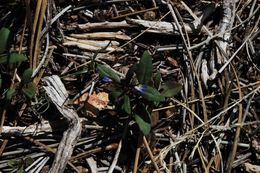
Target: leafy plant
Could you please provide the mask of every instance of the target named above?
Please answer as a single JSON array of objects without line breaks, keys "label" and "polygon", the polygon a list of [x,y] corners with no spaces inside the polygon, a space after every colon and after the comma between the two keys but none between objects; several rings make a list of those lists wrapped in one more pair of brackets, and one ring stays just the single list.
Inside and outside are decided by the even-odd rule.
[{"label": "leafy plant", "polygon": [[8,42],[9,40],[10,34],[10,30],[8,28],[2,27],[0,30],[0,54],[6,51]]},{"label": "leafy plant", "polygon": [[98,70],[100,75],[103,77],[107,77],[112,79],[117,82],[120,82],[120,77],[111,69],[105,65],[97,64],[97,70]]},{"label": "leafy plant", "polygon": [[114,90],[110,92],[110,97],[111,99],[118,109],[122,111],[133,119],[134,119],[138,126],[140,130],[144,135],[149,135],[151,128],[151,112],[153,108],[165,100],[166,97],[172,97],[178,93],[182,87],[179,83],[169,81],[163,82],[161,75],[158,71],[153,75],[153,71],[152,58],[148,51],[145,51],[137,64],[134,64],[128,71],[125,78],[121,79],[119,75],[115,71],[109,67],[105,65],[97,64],[96,68],[100,75],[102,80],[106,82],[112,82]]},{"label": "leafy plant", "polygon": [[[8,48],[10,47],[10,37],[11,33],[9,29],[4,27],[3,26],[0,30],[0,63],[3,67],[2,73],[8,74],[8,73],[4,71],[9,71],[10,78],[8,79],[11,79],[14,72],[13,68],[18,68],[20,63],[26,61],[27,61],[27,57],[23,54],[15,52],[9,52]],[[22,91],[20,92],[26,96],[26,97],[30,99],[34,97],[36,93],[37,89],[36,85],[33,83],[31,78],[33,71],[33,70],[29,68],[24,71],[22,75],[21,82],[17,82],[12,85],[7,89],[6,96],[6,102],[10,102],[12,98],[17,92]],[[2,81],[2,74],[0,74],[0,89],[2,85],[2,82],[8,82],[6,81]]]},{"label": "leafy plant", "polygon": [[10,53],[9,55],[3,56],[0,58],[0,64],[11,64],[18,63],[24,61],[28,60],[27,59],[27,57],[25,55],[17,53]]},{"label": "leafy plant", "polygon": [[24,169],[33,163],[34,160],[30,157],[27,157],[27,158],[16,160],[15,159],[9,160],[7,164],[9,164],[7,165],[13,168],[16,168],[17,169],[16,173],[24,173],[25,171]]}]

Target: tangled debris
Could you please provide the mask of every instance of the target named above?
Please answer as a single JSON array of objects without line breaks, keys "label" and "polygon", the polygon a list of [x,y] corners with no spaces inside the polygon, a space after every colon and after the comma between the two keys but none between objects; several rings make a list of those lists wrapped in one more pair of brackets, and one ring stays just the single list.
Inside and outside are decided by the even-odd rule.
[{"label": "tangled debris", "polygon": [[260,5],[257,0],[187,1],[174,0],[168,1],[161,0],[141,1],[136,0],[72,1],[55,0],[22,1],[2,1],[0,8],[1,15],[0,22],[0,90],[1,94],[0,107],[1,118],[0,135],[0,172],[76,172],[80,173],[89,172],[168,172],[192,173],[209,172],[242,172],[255,173],[260,172],[259,122],[260,104],[259,90],[260,86],[259,65],[260,50],[259,23]]}]

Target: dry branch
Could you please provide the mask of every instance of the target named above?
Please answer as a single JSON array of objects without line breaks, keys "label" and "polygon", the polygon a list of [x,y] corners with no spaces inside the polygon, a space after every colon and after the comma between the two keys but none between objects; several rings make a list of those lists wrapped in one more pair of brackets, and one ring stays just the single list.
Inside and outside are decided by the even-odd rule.
[{"label": "dry branch", "polygon": [[77,34],[71,34],[71,37],[73,37],[81,39],[115,39],[126,40],[130,40],[131,38],[122,32],[120,31],[116,32],[97,32],[93,33]]},{"label": "dry branch", "polygon": [[71,37],[65,37],[65,43],[64,41],[63,45],[68,46],[77,46],[79,48],[90,51],[97,51],[106,48],[105,51],[123,51],[123,49],[118,47],[119,46],[119,42],[115,41],[103,40],[102,41],[98,40],[94,40],[78,39]]},{"label": "dry branch", "polygon": [[81,126],[80,121],[77,114],[73,109],[66,106],[63,104],[65,103],[67,98],[68,98],[68,94],[62,82],[58,76],[54,75],[49,77],[45,77],[43,80],[46,84],[48,86],[43,86],[48,96],[57,108],[67,121],[68,121],[69,125],[68,129],[64,132],[62,139],[57,150],[53,164],[49,172],[52,173],[57,173],[64,172],[66,165],[72,154],[74,148],[81,133]]},{"label": "dry branch", "polygon": [[[145,28],[149,28],[148,32],[152,32],[164,34],[174,34],[179,35],[178,27],[176,23],[161,21],[152,21],[144,20],[134,19],[128,18],[127,21],[128,22],[131,24],[132,24],[145,27]],[[199,32],[194,30],[189,24],[184,24],[185,31],[186,30],[188,33]]]},{"label": "dry branch", "polygon": [[110,22],[106,21],[106,22],[93,23],[79,24],[78,26],[80,29],[89,31],[95,29],[95,30],[98,29],[108,29],[123,28],[136,27],[133,25],[129,24],[124,20],[125,21],[117,22]]},{"label": "dry branch", "polygon": [[[258,125],[259,125],[259,95],[260,91],[259,64],[259,0],[239,1],[219,0],[211,1],[167,1],[163,0],[155,1],[111,0],[100,3],[96,1],[81,2],[71,1],[51,1],[41,0],[36,3],[26,1],[26,16],[23,24],[13,22],[13,11],[8,2],[0,6],[0,12],[4,14],[1,20],[11,32],[16,31],[9,47],[4,53],[17,51],[29,55],[29,62],[23,62],[21,66],[14,65],[7,69],[1,62],[0,82],[1,96],[0,103],[1,123],[2,131],[0,135],[0,172],[14,172],[18,170],[17,164],[12,167],[8,164],[12,160],[23,163],[26,157],[34,160],[30,165],[22,164],[24,172],[55,172],[108,172],[123,171],[125,167],[134,172],[179,172],[186,173],[191,171],[195,173],[204,172],[235,172],[259,172],[258,161],[260,157]],[[173,97],[167,98],[161,104],[150,107],[156,114],[156,123],[152,120],[152,133],[146,136],[145,147],[137,144],[141,135],[134,119],[121,110],[122,95],[118,96],[113,91],[127,95],[132,92],[131,88],[137,84],[134,64],[138,63],[144,50],[148,50],[152,55],[153,72],[157,72],[148,84],[152,87],[161,88],[160,92],[166,90],[171,81],[181,83],[183,87],[182,91]],[[108,107],[91,117],[88,104],[84,101],[75,103],[84,93],[105,92],[116,97],[108,102]],[[35,68],[32,79],[40,87],[45,84],[44,89],[29,99],[24,94],[24,72],[26,65]],[[109,75],[118,74],[121,82],[103,81],[95,66],[99,64],[104,64]],[[50,111],[63,117],[56,122],[42,120]],[[135,110],[141,103],[133,101],[137,98],[129,94],[131,107]],[[11,88],[16,90],[10,101],[5,101]],[[56,107],[45,108],[48,96]],[[48,159],[57,151],[52,167]],[[58,76],[45,77],[40,84],[42,75],[62,74]],[[57,142],[56,134],[61,136],[64,131],[61,142]],[[68,95],[73,99],[67,102]],[[78,146],[72,155],[74,146]],[[33,146],[26,146],[29,141]],[[124,99],[124,107],[128,105]],[[78,118],[79,115],[88,118]],[[46,13],[44,9],[47,4]],[[119,101],[120,106],[116,106]],[[70,167],[66,168],[67,163]]]}]

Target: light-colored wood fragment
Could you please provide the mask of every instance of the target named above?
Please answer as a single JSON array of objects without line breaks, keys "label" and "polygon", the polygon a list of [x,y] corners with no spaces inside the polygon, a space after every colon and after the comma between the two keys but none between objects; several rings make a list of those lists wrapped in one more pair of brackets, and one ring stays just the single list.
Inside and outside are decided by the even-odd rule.
[{"label": "light-colored wood fragment", "polygon": [[42,86],[46,92],[46,93],[50,99],[59,111],[64,117],[67,121],[69,125],[68,129],[64,132],[55,156],[55,158],[49,173],[59,173],[64,172],[64,171],[69,160],[72,154],[74,147],[76,144],[78,139],[79,139],[81,132],[81,124],[78,116],[75,110],[72,108],[64,104],[68,98],[68,94],[66,90],[64,85],[61,80],[57,75],[53,75],[53,76],[43,78],[44,83],[45,81],[46,86]]},{"label": "light-colored wood fragment", "polygon": [[246,170],[246,172],[251,173],[259,173],[260,171],[260,166],[258,165],[254,165],[250,163],[246,162],[248,163],[244,163],[244,166]]},{"label": "light-colored wood fragment", "polygon": [[116,41],[102,40],[89,40],[76,38],[70,37],[65,37],[65,42],[62,44],[65,46],[77,46],[78,48],[90,51],[98,51],[98,50],[106,48],[106,49],[102,51],[123,51],[123,49],[118,47],[120,44],[120,43]]},{"label": "light-colored wood fragment", "polygon": [[[165,34],[179,34],[177,24],[163,21],[150,21],[146,20],[132,19],[127,19],[128,23],[133,24],[139,25],[144,27],[149,28],[148,33],[151,29],[151,32],[155,32]],[[185,30],[189,33],[193,32],[193,30],[188,24],[184,24]]]},{"label": "light-colored wood fragment", "polygon": [[[3,126],[2,134],[6,135],[19,136],[37,135],[43,133],[47,133],[63,130],[67,123],[63,120],[62,120],[55,122],[50,123],[49,121],[44,120],[40,123],[36,123],[28,126],[18,126],[14,127],[8,126]],[[84,118],[80,118],[80,122],[82,123],[86,121],[86,119]]]},{"label": "light-colored wood fragment", "polygon": [[[67,41],[62,44],[65,46],[75,46],[81,49],[82,49],[90,51],[97,51],[106,47],[100,47],[91,45],[78,42],[74,41]],[[122,51],[122,49],[120,48],[107,47],[105,50],[102,51]]]},{"label": "light-colored wood fragment", "polygon": [[43,132],[52,132],[52,129],[48,121],[43,121],[39,124],[34,124],[27,127],[25,126],[21,127],[21,126],[12,127],[8,126],[3,126],[2,133],[2,134],[11,135],[17,135],[19,136],[30,135]]},{"label": "light-colored wood fragment", "polygon": [[109,43],[109,46],[114,47],[119,46],[120,44],[120,43],[116,41],[102,40],[93,40],[79,39],[71,37],[67,37],[66,35],[65,39],[66,41],[64,42],[69,41],[74,41],[85,44],[92,45],[98,47],[106,47]]},{"label": "light-colored wood fragment", "polygon": [[[99,60],[114,61],[116,60],[116,57],[112,55],[103,53],[98,53],[96,59]],[[84,55],[92,57],[95,56],[93,54],[95,53],[87,52],[83,52]]]},{"label": "light-colored wood fragment", "polygon": [[132,38],[128,36],[124,33],[120,31],[117,32],[96,32],[92,33],[76,34],[71,34],[71,37],[83,39],[114,39],[125,40],[129,40]]},{"label": "light-colored wood fragment", "polygon": [[98,29],[108,29],[123,28],[136,27],[133,25],[129,24],[124,20],[125,21],[117,22],[107,22],[109,21],[94,23],[79,24],[78,27],[79,28],[83,30],[85,30],[89,31],[95,29],[95,30]]}]

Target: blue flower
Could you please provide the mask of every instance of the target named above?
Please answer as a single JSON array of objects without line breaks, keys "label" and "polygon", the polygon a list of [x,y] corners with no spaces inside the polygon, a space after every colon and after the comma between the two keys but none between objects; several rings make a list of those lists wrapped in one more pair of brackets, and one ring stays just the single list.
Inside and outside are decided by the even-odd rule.
[{"label": "blue flower", "polygon": [[137,85],[139,86],[135,86],[135,89],[140,92],[142,93],[146,92],[147,88],[147,85]]},{"label": "blue flower", "polygon": [[112,82],[112,80],[107,76],[103,76],[101,79],[101,81],[106,82]]}]

